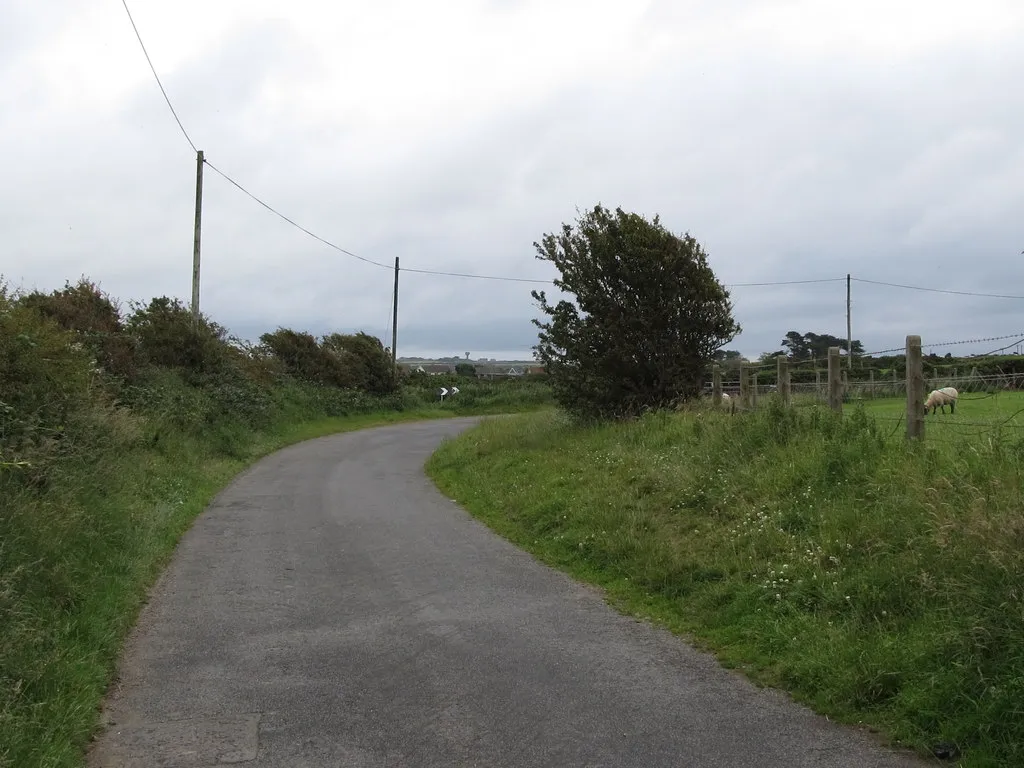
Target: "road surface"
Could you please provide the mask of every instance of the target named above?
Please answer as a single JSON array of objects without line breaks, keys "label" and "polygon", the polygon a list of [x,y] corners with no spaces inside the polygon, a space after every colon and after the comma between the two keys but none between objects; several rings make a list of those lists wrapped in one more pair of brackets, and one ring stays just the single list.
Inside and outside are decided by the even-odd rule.
[{"label": "road surface", "polygon": [[224,490],[185,536],[124,649],[119,680],[105,707],[106,728],[88,757],[93,768],[158,768],[232,765],[289,768],[508,767],[599,768],[910,768],[927,764],[881,747],[872,736],[814,715],[775,691],[759,689],[669,633],[616,613],[592,590],[545,566],[500,538],[439,493],[422,472],[422,464],[443,439],[473,424],[472,418],[375,428],[297,444],[261,460]]}]

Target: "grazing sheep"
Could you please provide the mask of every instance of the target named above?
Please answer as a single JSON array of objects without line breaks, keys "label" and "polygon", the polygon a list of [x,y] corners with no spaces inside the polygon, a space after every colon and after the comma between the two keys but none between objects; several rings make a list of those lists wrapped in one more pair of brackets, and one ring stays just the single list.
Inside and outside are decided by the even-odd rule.
[{"label": "grazing sheep", "polygon": [[952,387],[945,387],[931,392],[928,396],[925,403],[925,414],[930,409],[934,415],[937,408],[941,408],[942,412],[945,413],[945,405],[949,404],[951,409],[951,413],[955,413],[955,408],[958,398],[958,391]]}]

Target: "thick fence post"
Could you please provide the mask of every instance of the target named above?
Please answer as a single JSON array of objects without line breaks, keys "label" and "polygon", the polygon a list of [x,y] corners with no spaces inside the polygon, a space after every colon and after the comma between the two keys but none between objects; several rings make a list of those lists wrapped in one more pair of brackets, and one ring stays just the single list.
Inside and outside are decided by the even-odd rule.
[{"label": "thick fence post", "polygon": [[749,395],[748,390],[748,376],[747,367],[745,364],[741,364],[739,368],[739,385],[740,389],[739,396],[739,403],[741,408],[747,408]]},{"label": "thick fence post", "polygon": [[782,400],[783,406],[789,406],[791,403],[791,392],[788,359],[782,355],[777,358],[777,388]]},{"label": "thick fence post", "polygon": [[720,364],[714,364],[712,368],[712,402],[715,407],[720,407],[722,400],[722,392],[721,369]]},{"label": "thick fence post", "polygon": [[828,404],[830,409],[838,413],[842,413],[842,386],[841,367],[840,348],[837,346],[828,348]]},{"label": "thick fence post", "polygon": [[756,407],[758,398],[758,372],[756,368],[752,368],[750,371],[750,376],[751,380],[748,390],[750,394],[750,404],[752,408]]},{"label": "thick fence post", "polygon": [[924,407],[925,391],[925,385],[921,344],[921,337],[917,335],[907,335],[906,340],[906,375],[907,397],[906,420],[906,439],[924,439],[925,411]]},{"label": "thick fence post", "polygon": [[875,378],[874,369],[869,369],[869,398],[874,400],[875,394]]}]

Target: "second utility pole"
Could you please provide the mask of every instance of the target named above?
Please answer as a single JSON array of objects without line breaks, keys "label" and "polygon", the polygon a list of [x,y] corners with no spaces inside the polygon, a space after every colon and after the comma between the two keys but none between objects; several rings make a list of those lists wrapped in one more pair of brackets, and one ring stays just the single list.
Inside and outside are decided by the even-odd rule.
[{"label": "second utility pole", "polygon": [[192,304],[191,309],[194,323],[198,325],[200,316],[199,299],[200,277],[200,252],[201,230],[202,194],[202,184],[204,157],[203,151],[199,150],[197,154],[197,170],[193,259],[192,294]]},{"label": "second utility pole", "polygon": [[399,257],[395,257],[394,278],[393,311],[392,338],[392,361],[395,366],[397,357],[397,331],[398,309],[399,271]]}]

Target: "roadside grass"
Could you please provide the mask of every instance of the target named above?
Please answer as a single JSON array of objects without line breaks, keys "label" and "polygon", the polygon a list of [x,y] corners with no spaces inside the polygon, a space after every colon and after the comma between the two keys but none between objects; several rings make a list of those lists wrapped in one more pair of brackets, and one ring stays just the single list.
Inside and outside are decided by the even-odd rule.
[{"label": "roadside grass", "polygon": [[443,444],[426,466],[438,486],[489,526],[547,563],[605,588],[609,601],[619,609],[665,625],[762,683],[786,689],[797,699],[838,720],[868,725],[924,754],[938,741],[958,744],[965,768],[1024,765],[1024,510],[1021,490],[1024,443],[1017,439],[952,439],[913,444],[889,439],[889,428],[855,407],[841,421],[822,409],[788,409],[769,403],[757,412],[735,416],[707,411],[649,415],[630,423],[583,426],[553,412],[490,421]]},{"label": "roadside grass", "polygon": [[260,392],[239,392],[222,383],[196,388],[172,371],[153,371],[141,387],[121,392],[122,407],[96,402],[76,418],[96,421],[70,426],[57,447],[45,455],[36,479],[36,465],[0,466],[0,766],[66,768],[83,765],[84,750],[98,725],[99,708],[114,673],[118,652],[146,597],[147,591],[168,561],[179,538],[218,491],[249,463],[288,444],[329,434],[385,424],[484,413],[502,413],[541,407],[551,398],[544,384],[518,386],[469,382],[467,398],[435,403],[432,390],[408,388],[387,399],[287,382]]}]

